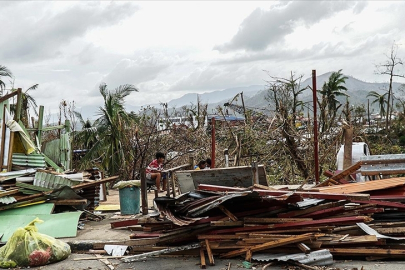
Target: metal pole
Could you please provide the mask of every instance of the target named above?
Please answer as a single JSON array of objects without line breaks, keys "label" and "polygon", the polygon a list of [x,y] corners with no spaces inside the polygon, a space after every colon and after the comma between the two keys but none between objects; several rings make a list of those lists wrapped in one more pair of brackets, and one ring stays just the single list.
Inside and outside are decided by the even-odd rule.
[{"label": "metal pole", "polygon": [[317,109],[316,90],[317,92],[316,83],[316,70],[312,70],[312,81],[313,101],[314,121],[314,149],[315,169],[315,180],[316,184],[319,184],[319,165],[318,146],[318,132],[317,113]]},{"label": "metal pole", "polygon": [[211,168],[215,168],[215,117],[213,117],[211,121]]}]

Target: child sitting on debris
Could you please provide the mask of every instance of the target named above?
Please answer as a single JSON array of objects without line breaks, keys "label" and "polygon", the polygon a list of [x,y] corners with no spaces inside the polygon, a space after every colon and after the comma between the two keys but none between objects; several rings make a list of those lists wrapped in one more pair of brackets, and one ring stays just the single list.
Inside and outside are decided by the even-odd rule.
[{"label": "child sitting on debris", "polygon": [[197,170],[201,170],[205,169],[205,168],[207,164],[206,160],[201,160],[198,164],[196,168],[194,169]]},{"label": "child sitting on debris", "polygon": [[211,167],[211,160],[212,159],[208,158],[206,160],[206,165],[205,169],[210,169]]},{"label": "child sitting on debris", "polygon": [[163,180],[163,189],[160,189],[161,180],[162,180],[163,163],[165,159],[165,155],[161,152],[157,152],[155,156],[156,157],[148,166],[145,171],[147,180],[155,180],[157,190],[160,192],[164,192],[166,188],[167,184],[167,181],[165,177]]}]

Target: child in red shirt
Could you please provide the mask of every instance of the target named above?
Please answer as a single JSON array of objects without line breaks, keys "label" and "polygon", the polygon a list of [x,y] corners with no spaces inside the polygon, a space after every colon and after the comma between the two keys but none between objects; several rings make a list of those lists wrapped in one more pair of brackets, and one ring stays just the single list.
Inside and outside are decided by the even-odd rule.
[{"label": "child in red shirt", "polygon": [[156,157],[148,166],[145,171],[147,180],[155,180],[156,182],[156,187],[159,192],[164,192],[166,188],[167,184],[167,180],[163,178],[163,189],[160,189],[160,185],[162,177],[163,165],[163,163],[165,159],[165,155],[161,152],[157,152],[155,156]]}]

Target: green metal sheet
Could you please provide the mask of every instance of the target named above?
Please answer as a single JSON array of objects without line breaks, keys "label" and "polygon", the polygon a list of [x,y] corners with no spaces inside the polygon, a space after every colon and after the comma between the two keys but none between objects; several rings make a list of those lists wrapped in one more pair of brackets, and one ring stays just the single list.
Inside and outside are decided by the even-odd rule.
[{"label": "green metal sheet", "polygon": [[0,217],[4,216],[15,215],[29,215],[46,214],[50,214],[53,212],[54,208],[54,203],[40,203],[42,204],[37,204],[11,209],[0,211]]},{"label": "green metal sheet", "polygon": [[12,158],[12,163],[15,165],[31,167],[40,168],[45,168],[46,166],[45,159],[43,155],[41,154],[33,154],[27,155],[20,153],[13,153]]},{"label": "green metal sheet", "polygon": [[4,234],[0,241],[6,242],[12,235],[16,229],[20,227],[24,227],[32,221],[37,217],[45,222],[40,224],[36,224],[39,232],[46,235],[51,236],[55,238],[77,237],[77,227],[80,216],[82,212],[78,211],[76,212],[70,212],[55,214],[26,215],[10,215],[2,216],[0,220],[0,231]]}]

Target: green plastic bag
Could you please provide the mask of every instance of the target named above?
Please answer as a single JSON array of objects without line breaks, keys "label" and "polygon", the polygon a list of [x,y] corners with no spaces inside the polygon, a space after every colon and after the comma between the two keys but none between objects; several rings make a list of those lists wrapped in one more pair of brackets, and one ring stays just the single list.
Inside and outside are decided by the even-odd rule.
[{"label": "green plastic bag", "polygon": [[66,259],[71,254],[70,246],[66,243],[62,241],[41,233],[39,233],[35,223],[42,223],[43,221],[37,218],[23,228],[18,228],[13,234],[7,242],[6,245],[0,248],[0,268],[11,268],[19,266],[40,266]]}]

